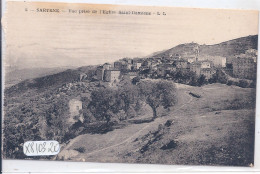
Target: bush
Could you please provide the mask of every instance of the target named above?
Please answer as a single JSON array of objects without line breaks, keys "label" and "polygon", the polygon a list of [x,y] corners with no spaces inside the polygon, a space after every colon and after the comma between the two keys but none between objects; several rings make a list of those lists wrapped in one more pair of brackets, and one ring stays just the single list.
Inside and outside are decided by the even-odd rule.
[{"label": "bush", "polygon": [[217,70],[216,73],[216,81],[223,84],[227,84],[228,80],[226,76],[221,70]]},{"label": "bush", "polygon": [[87,150],[83,147],[80,147],[73,149],[77,151],[80,153],[83,153]]},{"label": "bush", "polygon": [[91,113],[89,109],[85,108],[87,109],[83,109],[83,111],[84,123],[91,123],[96,121],[96,119],[92,113]]},{"label": "bush", "polygon": [[251,82],[249,86],[251,88],[256,88],[256,81],[255,80]]},{"label": "bush", "polygon": [[230,86],[234,84],[232,80],[228,80],[227,83],[228,86]]},{"label": "bush", "polygon": [[213,74],[212,76],[208,81],[210,84],[215,83],[217,82],[217,78],[216,74]]},{"label": "bush", "polygon": [[234,80],[233,85],[238,86],[238,82],[236,80],[235,82]]},{"label": "bush", "polygon": [[198,80],[197,83],[198,86],[202,86],[203,84],[207,84],[207,80],[205,76],[203,75],[201,75]]},{"label": "bush", "polygon": [[238,86],[244,88],[248,87],[249,85],[247,81],[245,80],[239,80]]},{"label": "bush", "polygon": [[140,77],[138,75],[136,78],[135,76],[132,80],[132,84],[136,85],[139,81],[140,83]]}]

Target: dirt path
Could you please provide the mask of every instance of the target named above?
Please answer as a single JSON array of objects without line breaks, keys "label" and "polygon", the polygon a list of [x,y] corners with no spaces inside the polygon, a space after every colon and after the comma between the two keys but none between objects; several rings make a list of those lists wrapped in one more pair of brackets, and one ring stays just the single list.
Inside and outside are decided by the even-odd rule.
[{"label": "dirt path", "polygon": [[[121,141],[120,143],[114,144],[110,146],[106,147],[97,150],[91,151],[93,152],[88,152],[87,155],[92,155],[99,152],[113,148],[124,144],[128,142],[130,142],[130,140],[134,139],[140,136],[141,133],[148,128],[161,121],[161,117],[156,119],[153,122],[147,125],[141,129],[131,136],[127,138],[126,139]],[[193,101],[193,97],[192,96],[187,93],[189,92],[184,92],[184,96],[185,94],[189,100],[176,109],[174,110],[177,111],[181,109]],[[80,141],[81,137],[81,136],[85,136],[83,135],[81,135],[77,137],[71,140],[71,141],[63,150],[63,151],[69,149],[75,142]]]},{"label": "dirt path", "polygon": [[[146,122],[138,124],[130,124],[120,129],[116,129],[105,134],[87,134],[79,136],[72,140],[65,149],[74,149],[81,148],[85,151],[70,158],[71,161],[106,162],[150,163],[157,164],[161,163],[166,164],[182,164],[187,163],[196,165],[201,164],[199,160],[204,163],[210,160],[210,164],[230,164],[235,165],[239,164],[248,165],[247,163],[252,161],[252,149],[253,139],[251,138],[253,134],[253,130],[252,126],[254,121],[254,112],[252,109],[234,110],[222,110],[226,107],[221,102],[230,101],[237,96],[233,94],[244,92],[250,93],[250,90],[232,86],[225,86],[221,84],[214,84],[201,87],[193,87],[187,88],[182,85],[177,86],[178,90],[178,102],[173,110],[165,112],[165,110],[159,110],[162,116],[151,122]],[[164,132],[160,139],[152,144],[148,144],[154,138],[154,134],[167,120],[173,120],[172,126]],[[178,145],[176,149],[168,150],[162,150],[161,147],[169,142],[169,140],[177,141]],[[152,113],[145,111],[142,119],[151,118]],[[147,143],[149,147],[145,153],[140,153],[140,149],[146,146]],[[218,111],[212,111],[210,107],[214,104],[218,105],[218,101],[220,104],[216,107]],[[197,98],[190,95],[189,92],[202,96]],[[229,143],[231,143],[237,148],[230,148]],[[239,96],[242,100],[244,95]]]},{"label": "dirt path", "polygon": [[[156,123],[157,123],[156,120],[150,124],[147,125],[143,128],[137,132],[133,135],[126,139],[122,142],[108,147],[101,149],[88,153],[88,155],[91,155],[98,152],[109,149],[114,147],[119,146],[139,136],[141,132],[148,128],[149,127],[150,127]],[[182,105],[177,109],[174,111],[178,111],[179,110],[191,102],[192,102],[193,98],[194,97],[192,97],[187,93],[184,94],[186,95],[190,98],[188,102]]]},{"label": "dirt path", "polygon": [[148,125],[147,125],[143,128],[140,130],[135,134],[126,139],[120,143],[114,145],[108,146],[108,147],[93,151],[87,154],[90,155],[91,155],[98,152],[109,149],[115,147],[122,145],[126,143],[135,137],[137,137],[142,131],[151,126],[150,124]]}]

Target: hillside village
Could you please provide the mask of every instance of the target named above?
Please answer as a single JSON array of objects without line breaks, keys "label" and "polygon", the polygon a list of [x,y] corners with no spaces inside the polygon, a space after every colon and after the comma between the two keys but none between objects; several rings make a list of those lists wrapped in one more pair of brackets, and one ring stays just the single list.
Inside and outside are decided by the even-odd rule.
[{"label": "hillside village", "polygon": [[[74,138],[72,142],[67,145],[56,159],[87,161],[91,161],[118,162],[122,160],[126,162],[159,163],[176,164],[181,164],[182,158],[189,161],[193,164],[197,165],[201,163],[210,164],[228,163],[232,165],[249,165],[253,158],[249,151],[253,149],[253,140],[249,138],[253,136],[254,114],[253,110],[255,105],[254,91],[256,78],[257,50],[251,48],[240,54],[227,56],[201,54],[200,45],[192,43],[182,45],[183,51],[165,56],[157,55],[147,58],[124,58],[112,63],[106,63],[97,67],[90,78],[85,74],[80,74],[80,81],[90,80],[107,84],[111,87],[116,89],[122,80],[126,78],[131,80],[133,84],[144,79],[158,79],[191,85],[188,90],[191,96],[191,100],[185,102],[182,106],[189,103],[186,109],[184,109],[185,113],[178,116],[178,109],[169,112],[167,116],[157,123],[158,129],[151,128],[150,131],[141,131],[150,124],[148,123],[144,126],[137,124],[105,134],[100,135],[99,138],[92,139],[90,134],[85,134]],[[80,111],[81,111],[84,104],[79,100],[72,99],[69,104],[71,116],[70,124],[75,124],[77,120],[84,122],[84,118]],[[228,148],[225,144],[231,137],[235,139],[231,141],[232,147],[236,144],[241,144],[245,149]],[[247,126],[238,133],[232,134],[232,127],[240,127],[243,125]],[[116,137],[121,140],[110,147],[110,136]],[[195,155],[193,156],[194,151],[187,150],[189,146],[196,147],[205,148],[203,151],[195,150]],[[194,139],[190,137],[186,138],[187,134],[186,130],[182,131],[185,126],[194,134]],[[201,106],[202,114],[196,115],[198,105],[203,102],[212,104],[208,104]],[[222,83],[225,85],[214,84],[212,88],[202,87],[201,86],[210,83]],[[107,143],[104,148],[94,148],[95,144],[99,144],[103,142]],[[132,148],[121,145],[132,138],[131,144]],[[244,143],[239,140],[238,136],[249,137]],[[135,132],[131,132],[131,126],[137,126],[139,131]],[[93,139],[93,145],[87,145],[86,140]],[[243,88],[246,88],[247,97],[243,98],[244,92]],[[182,149],[182,144],[188,144],[190,145]],[[185,78],[191,79],[195,82],[185,81]],[[125,131],[129,132],[120,137],[120,134]],[[183,93],[181,98],[189,98]],[[209,125],[209,129],[205,131],[205,125]],[[211,152],[214,148],[218,149],[218,152]],[[242,150],[246,155],[239,155]],[[239,115],[240,120],[233,117]],[[220,126],[223,122],[225,120],[225,126]],[[177,134],[185,134],[183,138]],[[198,124],[206,124],[202,126],[195,126]],[[136,120],[143,121],[137,116]],[[233,86],[243,87],[237,89]],[[191,94],[191,90],[197,92]],[[220,133],[220,137],[214,137]],[[196,134],[197,127],[200,129]],[[224,119],[220,121],[215,121],[219,119]],[[173,123],[173,127],[168,125]],[[139,136],[139,132],[144,133]],[[129,117],[130,121],[134,118]],[[234,119],[232,122],[228,119]],[[70,155],[73,151],[74,155]],[[211,159],[215,155],[219,155]],[[78,119],[73,119],[78,116]]]},{"label": "hillside village", "polygon": [[[162,159],[155,154],[161,154],[165,158],[173,158],[168,154],[181,152],[190,164],[198,164],[199,159],[208,164],[220,164],[223,160],[232,165],[250,165],[253,156],[248,152],[252,152],[254,127],[255,95],[257,52],[257,42],[251,37],[237,41],[230,41],[212,46],[201,45],[194,43],[181,44],[173,48],[145,58],[125,58],[98,66],[88,66],[67,70],[56,74],[25,80],[17,84],[5,89],[5,124],[4,132],[6,137],[15,137],[4,141],[4,151],[7,158],[25,159],[22,148],[24,141],[34,140],[51,139],[59,141],[64,148],[60,159],[84,160],[97,161],[97,156],[86,156],[91,152],[99,154],[99,149],[93,150],[89,143],[81,143],[90,139],[94,141],[93,148],[97,148],[96,144],[103,144],[109,146],[120,153],[107,152],[105,147],[100,153],[106,151],[105,155],[110,154],[118,159],[111,160],[107,158],[108,162],[117,162],[123,159],[127,162],[158,163]],[[163,92],[161,96],[169,96],[170,91],[174,91],[174,98],[177,102],[167,109],[163,106],[157,107],[158,117],[153,117],[153,110],[147,102],[140,85],[144,82],[150,82],[145,88],[161,82],[167,84],[168,92]],[[202,140],[206,150],[196,152],[191,159],[192,152],[187,151],[187,146],[199,147]],[[216,154],[221,156],[211,160],[207,155],[212,153],[211,148],[215,146],[219,150]],[[133,145],[133,149],[120,149],[122,141]],[[116,147],[110,144],[110,134],[119,139]],[[230,148],[225,145],[226,141],[242,145],[237,148]],[[182,158],[170,159],[164,163],[179,164]],[[190,142],[189,133],[194,133],[193,137],[200,137],[201,141],[194,140]],[[249,137],[243,143],[239,142],[241,137]],[[74,137],[77,143],[69,147],[68,142],[73,142]],[[240,151],[244,151],[247,154],[240,158]],[[233,134],[233,128],[240,127],[237,132]],[[157,96],[152,93],[151,97],[156,100]],[[65,157],[73,151],[74,156]],[[154,87],[154,93],[159,89]],[[173,100],[166,100],[168,103]],[[183,142],[186,146],[181,146]],[[241,149],[246,146],[246,150]],[[143,129],[148,126],[147,130]]]},{"label": "hillside village", "polygon": [[96,71],[96,75],[92,78],[94,79],[109,82],[111,86],[115,86],[124,76],[128,76],[131,80],[136,77],[145,78],[165,78],[171,80],[175,80],[170,74],[177,72],[185,73],[192,72],[198,77],[204,76],[205,80],[210,80],[216,72],[218,70],[223,71],[229,77],[241,79],[256,80],[256,68],[257,50],[253,49],[246,50],[245,54],[241,54],[227,57],[206,55],[204,54],[200,54],[200,49],[198,44],[186,44],[183,46],[183,50],[181,54],[172,54],[167,57],[160,57],[156,56],[148,58],[133,58],[135,59],[125,58],[121,59],[113,63],[106,63],[98,67]]},{"label": "hillside village", "polygon": [[[81,73],[79,80],[83,82],[89,80],[103,82],[107,84],[111,87],[117,87],[120,81],[125,78],[129,79],[134,82],[144,78],[159,79],[165,79],[176,82],[178,79],[182,80],[178,82],[194,86],[199,86],[209,82],[211,83],[220,82],[229,85],[236,85],[242,87],[254,87],[256,79],[257,49],[248,49],[242,54],[227,56],[216,56],[201,54],[200,47],[197,43],[189,43],[187,44],[181,44],[181,50],[176,51],[179,53],[174,54],[155,56],[147,58],[124,58],[112,63],[106,63],[97,67],[91,74],[89,78],[87,74]],[[71,118],[79,115],[82,108],[82,101],[76,99],[72,99],[69,104],[70,108]],[[185,78],[193,79],[193,83],[190,81],[184,81]],[[71,123],[75,123],[76,119],[71,119]],[[220,72],[223,76],[216,77]],[[201,83],[197,82],[203,79]],[[79,119],[83,121],[83,118]]]}]

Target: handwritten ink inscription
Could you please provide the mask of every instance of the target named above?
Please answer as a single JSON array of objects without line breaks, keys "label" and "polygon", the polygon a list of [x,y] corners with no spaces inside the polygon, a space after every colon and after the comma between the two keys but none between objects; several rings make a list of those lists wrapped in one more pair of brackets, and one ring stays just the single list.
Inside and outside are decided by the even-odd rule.
[{"label": "handwritten ink inscription", "polygon": [[43,156],[52,155],[56,155],[58,154],[60,150],[60,146],[58,142],[56,141],[28,141],[24,143],[23,150],[24,154],[28,156]]}]

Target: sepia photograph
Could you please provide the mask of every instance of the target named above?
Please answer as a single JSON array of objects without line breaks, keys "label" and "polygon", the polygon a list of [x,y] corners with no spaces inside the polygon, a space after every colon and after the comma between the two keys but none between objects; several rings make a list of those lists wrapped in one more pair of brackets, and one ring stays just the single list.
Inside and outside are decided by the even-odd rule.
[{"label": "sepia photograph", "polygon": [[167,7],[72,3],[30,2],[10,2],[6,4],[8,9],[2,22],[5,36],[5,54],[3,58],[4,86],[2,153],[4,159],[87,162],[114,163],[161,164],[170,165],[237,166],[254,167],[257,60],[258,52],[258,10],[237,10]]}]

